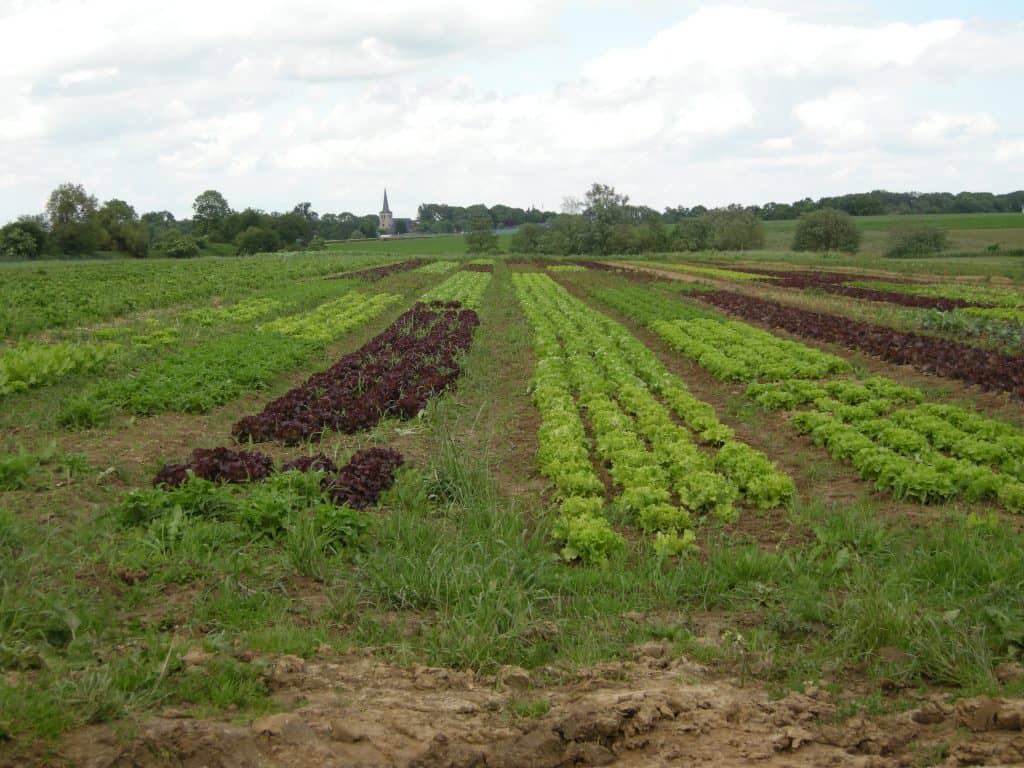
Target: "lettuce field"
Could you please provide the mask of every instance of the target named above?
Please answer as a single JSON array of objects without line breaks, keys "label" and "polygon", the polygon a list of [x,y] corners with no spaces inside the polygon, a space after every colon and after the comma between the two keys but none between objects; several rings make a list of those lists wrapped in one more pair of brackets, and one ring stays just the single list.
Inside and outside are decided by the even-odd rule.
[{"label": "lettuce field", "polygon": [[0,266],[0,765],[691,765],[716,737],[729,764],[958,765],[1024,761],[1024,599],[1024,285],[960,264],[955,279],[866,259],[859,265],[663,255],[652,261],[474,258],[457,253],[361,254],[343,249],[313,253],[165,261]]}]

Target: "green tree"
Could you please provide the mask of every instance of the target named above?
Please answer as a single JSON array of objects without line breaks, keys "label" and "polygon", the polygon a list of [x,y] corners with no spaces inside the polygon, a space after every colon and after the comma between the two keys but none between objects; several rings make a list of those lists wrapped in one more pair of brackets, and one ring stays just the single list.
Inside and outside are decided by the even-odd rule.
[{"label": "green tree", "polygon": [[23,229],[12,223],[0,229],[0,260],[24,260],[37,258],[40,252],[35,239]]},{"label": "green tree", "polygon": [[261,227],[277,232],[280,242],[286,249],[304,245],[312,235],[312,226],[307,218],[300,213],[293,212],[285,214],[269,216]]},{"label": "green tree", "polygon": [[547,226],[542,236],[540,248],[542,253],[556,255],[578,255],[586,252],[589,236],[589,224],[582,215],[571,215],[563,214],[554,218]]},{"label": "green tree", "polygon": [[794,251],[841,251],[854,252],[858,250],[861,238],[861,233],[849,213],[831,208],[824,208],[817,211],[805,213],[799,219],[792,246]]},{"label": "green tree", "polygon": [[200,246],[192,236],[177,231],[168,231],[154,243],[154,249],[157,254],[171,258],[189,258],[199,256],[200,252]]},{"label": "green tree", "polygon": [[239,254],[250,254],[272,252],[279,250],[281,246],[280,237],[275,230],[259,227],[250,227],[238,235],[236,239]]},{"label": "green tree", "polygon": [[6,225],[0,230],[0,251],[5,251],[4,243],[6,240],[6,254],[3,258],[26,259],[38,258],[43,253],[47,239],[47,232],[39,217],[23,216],[17,220]]},{"label": "green tree", "polygon": [[482,254],[495,253],[499,251],[497,235],[492,230],[493,225],[489,217],[476,217],[469,222],[469,229],[464,236],[467,247],[467,252],[471,254]]},{"label": "green tree", "polygon": [[709,214],[713,247],[719,250],[740,251],[763,248],[764,244],[764,234],[762,221],[753,213],[737,206],[716,210]]},{"label": "green tree", "polygon": [[150,241],[150,229],[146,224],[142,223],[133,207],[124,201],[116,199],[105,201],[97,214],[97,221],[107,234],[109,246],[113,249],[141,258],[147,254]]},{"label": "green tree", "polygon": [[46,217],[50,226],[50,248],[59,254],[80,255],[94,252],[102,246],[106,237],[105,232],[96,220],[97,208],[97,199],[86,192],[82,185],[66,183],[57,187],[51,194],[46,205]]},{"label": "green tree", "polygon": [[911,223],[890,231],[888,239],[888,245],[885,256],[889,258],[910,258],[931,256],[940,253],[948,247],[949,243],[948,233],[944,230],[933,226],[921,223]]},{"label": "green tree", "polygon": [[588,241],[584,250],[604,254],[627,251],[631,235],[621,228],[631,223],[632,215],[629,209],[629,196],[618,194],[612,186],[594,182],[584,197],[584,217],[589,224]]},{"label": "green tree", "polygon": [[513,234],[510,241],[509,248],[512,253],[531,254],[540,252],[544,229],[543,227],[537,224],[526,223],[520,226],[518,230]]},{"label": "green tree", "polygon": [[672,247],[679,250],[692,251],[701,251],[708,250],[712,247],[713,237],[711,218],[707,215],[701,215],[680,220],[675,226],[671,239]]},{"label": "green tree", "polygon": [[97,213],[97,197],[88,194],[81,184],[64,183],[51,192],[46,207],[46,216],[51,226],[74,224],[82,224],[91,220]]},{"label": "green tree", "polygon": [[224,224],[232,211],[226,199],[220,192],[211,189],[203,192],[196,197],[193,203],[194,214],[193,219],[196,230],[199,234],[204,234],[216,239],[224,238]]}]

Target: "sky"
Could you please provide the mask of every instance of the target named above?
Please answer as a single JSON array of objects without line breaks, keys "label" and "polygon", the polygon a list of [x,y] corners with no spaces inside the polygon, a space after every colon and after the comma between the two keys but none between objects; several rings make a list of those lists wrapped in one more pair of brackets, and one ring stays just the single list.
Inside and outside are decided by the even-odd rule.
[{"label": "sky", "polygon": [[0,222],[42,211],[50,191],[62,182],[80,183],[100,200],[123,198],[140,213],[158,209],[189,217],[195,196],[208,188],[221,191],[233,207],[282,211],[306,200],[319,212],[378,212],[385,186],[395,215],[413,217],[422,202],[506,204],[557,210],[566,196],[581,197],[592,182],[606,183],[649,207],[764,203],[884,188],[899,191],[1012,191],[1024,185],[1024,3],[898,0],[753,0],[724,3],[651,0],[528,0],[498,4],[470,0],[387,0],[373,4],[343,0],[179,0],[175,3],[120,0],[0,0]]}]

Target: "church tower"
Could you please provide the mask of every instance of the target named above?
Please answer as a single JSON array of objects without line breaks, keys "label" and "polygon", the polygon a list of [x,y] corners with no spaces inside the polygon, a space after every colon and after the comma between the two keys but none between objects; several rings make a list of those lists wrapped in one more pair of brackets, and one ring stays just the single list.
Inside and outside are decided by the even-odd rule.
[{"label": "church tower", "polygon": [[389,207],[386,189],[385,189],[382,209],[379,215],[379,228],[382,232],[389,233],[393,233],[394,229],[394,225],[392,213]]}]

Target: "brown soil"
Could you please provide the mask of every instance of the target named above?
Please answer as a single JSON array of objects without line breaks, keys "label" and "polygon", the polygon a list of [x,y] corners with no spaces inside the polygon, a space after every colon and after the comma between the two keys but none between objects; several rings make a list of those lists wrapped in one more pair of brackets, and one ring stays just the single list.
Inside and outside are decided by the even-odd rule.
[{"label": "brown soil", "polygon": [[[685,659],[669,659],[665,645],[649,643],[634,648],[634,660],[590,668],[555,686],[536,685],[538,676],[507,667],[494,678],[480,678],[469,672],[420,667],[404,669],[381,662],[365,651],[340,657],[328,654],[307,660],[285,655],[270,659],[264,675],[280,711],[248,722],[194,717],[187,710],[169,710],[139,723],[129,737],[104,724],[70,732],[55,754],[42,761],[0,762],[3,767],[42,765],[111,768],[179,766],[214,768],[296,768],[310,766],[404,766],[423,768],[490,766],[553,768],[574,765],[659,766],[667,765],[860,766],[1019,764],[1024,758],[1024,700],[969,699],[953,707],[934,695],[921,699],[911,711],[879,717],[856,716],[841,723],[829,694],[815,687],[774,700],[759,686],[732,679],[715,679],[704,667]],[[517,717],[515,704],[545,701],[550,711],[538,718]]]}]

